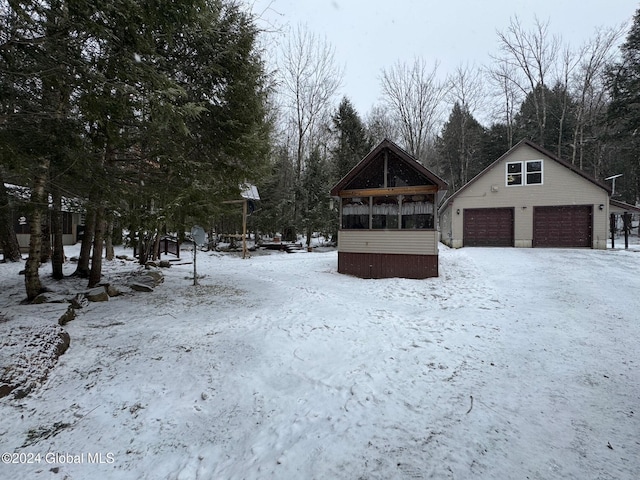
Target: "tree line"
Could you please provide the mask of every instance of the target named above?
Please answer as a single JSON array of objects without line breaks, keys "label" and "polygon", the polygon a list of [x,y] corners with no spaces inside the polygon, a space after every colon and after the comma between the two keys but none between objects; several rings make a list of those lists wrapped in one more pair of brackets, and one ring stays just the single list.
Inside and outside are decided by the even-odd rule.
[{"label": "tree line", "polygon": [[259,28],[259,18],[238,0],[197,0],[189,3],[166,0],[0,0],[0,244],[6,261],[21,261],[11,215],[11,199],[4,182],[31,187],[26,205],[31,236],[24,277],[28,300],[42,292],[38,266],[51,260],[54,278],[61,278],[64,259],[61,223],[62,199],[80,198],[85,209],[85,228],[76,275],[87,278],[89,286],[100,283],[103,251],[109,259],[123,228],[144,262],[155,253],[160,235],[169,231],[182,235],[195,223],[220,231],[233,228],[232,215],[224,201],[238,197],[240,184],[248,181],[259,186],[262,202],[251,223],[255,231],[283,235],[286,240],[308,239],[317,231],[331,238],[338,230],[337,210],[327,195],[331,187],[384,138],[394,141],[448,182],[453,192],[524,137],[601,179],[623,172],[615,192],[631,204],[640,200],[640,168],[637,156],[640,84],[640,9],[635,14],[631,28],[600,29],[579,49],[571,50],[549,32],[549,23],[536,20],[534,28],[527,31],[516,17],[498,37],[500,47],[489,66],[462,66],[442,81],[437,62],[430,66],[422,57],[384,69],[380,77],[381,101],[362,118],[348,97],[339,97],[343,72],[335,62],[335,47],[304,27],[293,27],[273,49],[264,41],[279,34]]},{"label": "tree line", "polygon": [[[128,230],[144,261],[162,231],[185,231],[185,225],[208,220],[222,200],[237,193],[239,183],[257,172],[267,157],[270,131],[266,105],[269,87],[262,54],[256,45],[259,33],[253,18],[240,3],[224,0],[197,0],[192,2],[119,0],[1,0],[0,5],[0,179],[2,203],[2,248],[6,260],[19,259],[4,182],[30,186],[27,208],[30,230],[30,247],[25,269],[26,298],[33,299],[42,289],[38,268],[41,262],[52,260],[54,278],[61,278],[64,258],[59,214],[62,197],[84,199],[85,229],[76,275],[87,278],[90,286],[100,283],[104,243],[110,243],[114,223]],[[45,243],[51,236],[53,245]]]},{"label": "tree line", "polygon": [[256,222],[262,231],[288,232],[305,234],[308,242],[310,232],[317,231],[330,236],[337,231],[337,213],[329,209],[328,190],[384,137],[394,141],[449,183],[449,192],[453,193],[523,138],[531,140],[600,180],[615,174],[623,174],[616,186],[616,198],[635,204],[640,201],[640,178],[636,142],[640,123],[636,112],[640,90],[640,10],[635,13],[632,24],[597,29],[590,40],[574,50],[550,33],[550,23],[536,18],[532,28],[526,29],[518,17],[513,18],[507,28],[497,33],[499,47],[488,66],[461,66],[443,79],[437,61],[431,65],[422,58],[397,63],[382,70],[380,78],[381,102],[373,107],[363,119],[346,96],[335,106],[341,81],[341,71],[336,66],[333,47],[301,26],[291,30],[277,63],[276,114],[272,171],[258,182],[264,194],[263,212]]}]

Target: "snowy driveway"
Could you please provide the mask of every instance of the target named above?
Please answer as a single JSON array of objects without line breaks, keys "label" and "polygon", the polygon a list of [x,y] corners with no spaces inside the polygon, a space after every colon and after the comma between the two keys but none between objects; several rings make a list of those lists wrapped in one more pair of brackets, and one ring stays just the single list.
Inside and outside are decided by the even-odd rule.
[{"label": "snowy driveway", "polygon": [[[336,274],[336,252],[264,255],[245,260],[230,256],[198,254],[198,270],[205,275],[197,288],[191,285],[189,265],[166,269],[166,282],[150,294],[140,294],[92,305],[67,327],[72,344],[45,385],[23,400],[0,399],[0,443],[4,451],[30,453],[111,454],[104,463],[56,464],[0,465],[0,478],[211,479],[384,479],[397,478],[630,479],[640,470],[640,380],[638,351],[640,299],[640,253],[620,251],[508,249],[441,249],[441,278],[424,280],[364,280]],[[104,266],[114,278],[125,266],[115,263]],[[15,318],[21,306],[6,306],[7,316]]]}]

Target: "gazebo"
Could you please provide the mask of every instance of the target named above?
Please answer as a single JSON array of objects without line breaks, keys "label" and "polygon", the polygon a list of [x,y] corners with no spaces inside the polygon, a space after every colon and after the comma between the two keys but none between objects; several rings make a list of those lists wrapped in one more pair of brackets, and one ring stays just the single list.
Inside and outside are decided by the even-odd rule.
[{"label": "gazebo", "polygon": [[424,166],[392,141],[385,139],[332,188],[330,195],[340,201],[340,226],[338,236],[338,272],[364,278],[382,278],[399,277],[419,279],[438,276],[438,244],[439,240],[437,206],[447,190],[447,183]]}]

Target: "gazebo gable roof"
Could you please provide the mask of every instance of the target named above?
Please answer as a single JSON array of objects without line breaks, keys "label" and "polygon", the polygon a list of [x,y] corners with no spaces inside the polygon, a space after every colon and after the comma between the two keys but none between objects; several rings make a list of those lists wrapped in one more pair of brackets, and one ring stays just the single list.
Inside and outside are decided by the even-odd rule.
[{"label": "gazebo gable roof", "polygon": [[353,188],[354,183],[357,183],[360,178],[372,169],[378,168],[379,163],[385,155],[401,165],[419,178],[421,185],[432,185],[436,186],[438,190],[446,190],[448,186],[446,182],[421,164],[408,153],[393,142],[387,139],[385,139],[372,150],[337,183],[331,190],[331,195],[335,197],[339,196],[341,191]]}]

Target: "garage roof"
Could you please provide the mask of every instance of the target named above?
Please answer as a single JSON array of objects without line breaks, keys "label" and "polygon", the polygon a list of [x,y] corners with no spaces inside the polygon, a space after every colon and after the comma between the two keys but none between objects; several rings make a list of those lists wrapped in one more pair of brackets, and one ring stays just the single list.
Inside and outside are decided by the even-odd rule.
[{"label": "garage roof", "polygon": [[611,187],[593,177],[587,173],[568,162],[559,158],[555,155],[542,147],[527,139],[523,139],[486,168],[463,186],[463,187],[448,197],[443,203],[441,210],[445,208],[451,199],[455,198],[459,194],[465,190],[488,171],[508,156],[515,150],[523,146],[527,146],[536,150],[547,157],[579,175],[588,181],[605,190],[611,196]]}]

